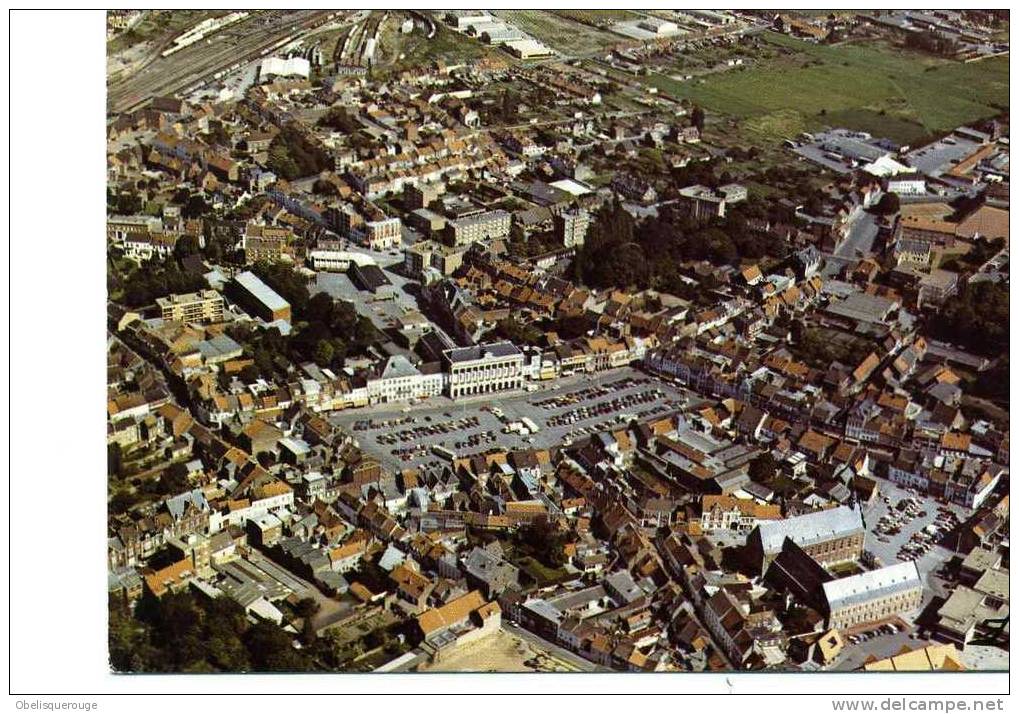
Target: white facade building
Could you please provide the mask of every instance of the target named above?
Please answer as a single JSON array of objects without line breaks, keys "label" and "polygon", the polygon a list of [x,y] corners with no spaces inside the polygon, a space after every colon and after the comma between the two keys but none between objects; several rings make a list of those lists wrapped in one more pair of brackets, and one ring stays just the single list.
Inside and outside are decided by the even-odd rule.
[{"label": "white facade building", "polygon": [[275,57],[270,57],[262,61],[259,74],[260,78],[264,80],[273,77],[293,77],[297,76],[307,79],[310,75],[310,61],[301,57],[295,57],[287,59]]},{"label": "white facade building", "polygon": [[522,388],[524,377],[524,354],[510,342],[504,341],[495,343],[449,350],[444,353],[446,368],[449,374],[448,391],[450,397],[455,399],[460,397],[478,395]]},{"label": "white facade building", "polygon": [[405,401],[442,395],[444,385],[444,374],[438,371],[423,373],[400,354],[389,358],[378,377],[367,381],[368,401],[372,404]]}]

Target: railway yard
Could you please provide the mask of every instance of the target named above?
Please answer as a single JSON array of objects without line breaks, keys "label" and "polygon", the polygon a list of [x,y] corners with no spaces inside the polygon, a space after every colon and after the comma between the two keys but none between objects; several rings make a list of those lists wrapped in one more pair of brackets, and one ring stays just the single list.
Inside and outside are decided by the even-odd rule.
[{"label": "railway yard", "polygon": [[307,32],[330,20],[335,11],[307,10],[290,12],[274,11],[255,11],[240,21],[204,39],[167,56],[157,55],[145,66],[124,80],[108,87],[108,109],[113,112],[130,111],[142,105],[152,97],[189,92],[199,88],[215,76],[239,69],[246,63],[260,58],[277,48],[288,44]]}]

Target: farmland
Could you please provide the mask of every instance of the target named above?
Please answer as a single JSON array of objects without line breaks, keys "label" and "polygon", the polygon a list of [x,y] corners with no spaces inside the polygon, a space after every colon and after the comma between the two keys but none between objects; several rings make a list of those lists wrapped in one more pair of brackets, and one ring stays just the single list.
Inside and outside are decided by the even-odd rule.
[{"label": "farmland", "polygon": [[599,10],[587,9],[589,10],[558,10],[555,14],[567,19],[586,25],[607,29],[616,22],[639,19],[640,15],[630,11],[613,9]]},{"label": "farmland", "polygon": [[517,11],[496,11],[494,14],[545,44],[564,54],[590,54],[614,45],[624,40],[620,36],[581,23],[568,18],[561,13],[557,14],[543,11],[521,10]]},{"label": "farmland", "polygon": [[[487,54],[494,54],[496,50],[482,44],[478,40],[459,35],[440,23],[436,23],[436,35],[430,39],[426,38],[421,29],[416,29],[412,34],[404,35],[397,31],[397,23],[391,20],[383,26],[380,51],[382,56],[394,60],[390,70],[404,70],[427,64],[438,59],[453,63],[475,59]],[[403,55],[401,60],[398,55]]]},{"label": "farmland", "polygon": [[814,45],[773,33],[765,34],[767,43],[783,51],[744,69],[683,82],[662,74],[650,74],[645,81],[666,93],[698,103],[708,111],[743,118],[746,128],[763,137],[776,138],[825,126],[841,126],[863,130],[904,143],[934,132],[997,114],[1008,107],[1008,57],[996,58],[964,65],[885,47],[847,45],[839,46]]}]

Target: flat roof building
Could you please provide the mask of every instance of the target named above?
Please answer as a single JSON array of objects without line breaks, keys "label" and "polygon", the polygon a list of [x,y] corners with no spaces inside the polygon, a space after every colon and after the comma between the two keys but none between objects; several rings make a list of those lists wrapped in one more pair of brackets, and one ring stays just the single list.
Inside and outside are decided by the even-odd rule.
[{"label": "flat roof building", "polygon": [[249,314],[269,322],[278,320],[291,321],[291,305],[252,272],[244,271],[236,275],[228,285],[227,290],[230,297],[243,309]]},{"label": "flat roof building", "polygon": [[546,57],[554,55],[554,50],[540,42],[532,39],[523,39],[521,40],[513,40],[504,42],[503,45],[510,53],[520,59],[528,59],[538,57]]},{"label": "flat roof building", "polygon": [[156,303],[160,310],[162,319],[167,321],[184,322],[199,322],[206,323],[223,321],[223,297],[216,290],[204,290],[199,292],[180,294],[174,294],[161,298],[157,298]]},{"label": "flat roof building", "polygon": [[511,226],[511,215],[504,210],[499,209],[449,221],[445,229],[453,246],[464,246],[476,241],[493,240],[506,237],[510,234]]},{"label": "flat roof building", "polygon": [[1009,571],[1001,568],[986,570],[971,587],[959,585],[937,612],[938,618],[936,628],[939,635],[964,647],[975,637],[978,628],[997,623],[1007,638],[1007,619],[1009,612]]}]

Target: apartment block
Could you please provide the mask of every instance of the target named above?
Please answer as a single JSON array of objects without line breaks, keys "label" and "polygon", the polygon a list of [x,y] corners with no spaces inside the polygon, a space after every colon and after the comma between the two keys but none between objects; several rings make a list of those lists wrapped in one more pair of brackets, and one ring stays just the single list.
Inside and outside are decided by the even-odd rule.
[{"label": "apartment block", "polygon": [[194,322],[211,323],[222,321],[224,312],[224,302],[222,297],[216,290],[205,290],[199,292],[183,294],[173,294],[163,298],[159,298],[155,301],[160,310],[162,319],[168,321],[194,323]]},{"label": "apartment block", "polygon": [[476,241],[493,240],[507,237],[510,233],[511,227],[511,214],[502,210],[492,210],[477,215],[450,221],[446,228],[448,239],[455,247],[468,245]]},{"label": "apartment block", "polygon": [[575,247],[584,243],[591,221],[590,213],[583,209],[575,209],[562,212],[554,218],[556,235],[562,242],[565,247]]}]

